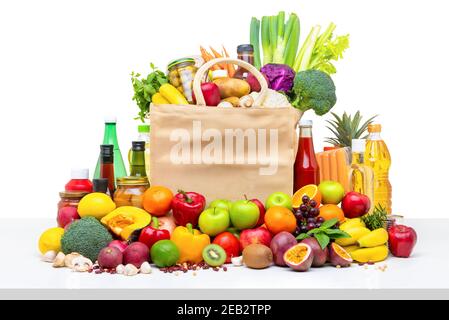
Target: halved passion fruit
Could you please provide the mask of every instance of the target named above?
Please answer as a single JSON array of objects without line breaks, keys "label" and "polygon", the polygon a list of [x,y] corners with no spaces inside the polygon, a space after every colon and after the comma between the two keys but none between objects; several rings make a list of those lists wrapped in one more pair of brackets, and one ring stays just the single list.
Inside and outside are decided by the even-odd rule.
[{"label": "halved passion fruit", "polygon": [[338,267],[349,267],[353,261],[350,254],[342,247],[336,243],[332,243],[330,246],[329,255],[330,253],[330,261],[333,266]]},{"label": "halved passion fruit", "polygon": [[296,271],[300,271],[304,272],[309,270],[313,262],[313,255],[312,248],[308,245],[304,243],[300,243],[295,245],[287,250],[284,254],[284,260],[287,265],[291,268]]}]

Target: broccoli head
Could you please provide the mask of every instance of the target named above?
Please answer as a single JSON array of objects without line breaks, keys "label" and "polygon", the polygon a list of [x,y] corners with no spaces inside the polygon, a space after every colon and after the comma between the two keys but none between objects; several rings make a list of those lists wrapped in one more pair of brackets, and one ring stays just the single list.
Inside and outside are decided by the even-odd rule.
[{"label": "broccoli head", "polygon": [[64,254],[68,254],[76,252],[93,261],[94,262],[96,261],[100,251],[110,243],[113,239],[108,230],[96,219],[92,217],[85,217],[71,223],[68,229],[64,234],[61,240],[61,246]]},{"label": "broccoli head", "polygon": [[294,80],[292,104],[295,108],[305,111],[313,109],[317,115],[321,116],[329,112],[336,102],[335,86],[330,76],[323,72],[318,70],[308,70],[297,73]]}]

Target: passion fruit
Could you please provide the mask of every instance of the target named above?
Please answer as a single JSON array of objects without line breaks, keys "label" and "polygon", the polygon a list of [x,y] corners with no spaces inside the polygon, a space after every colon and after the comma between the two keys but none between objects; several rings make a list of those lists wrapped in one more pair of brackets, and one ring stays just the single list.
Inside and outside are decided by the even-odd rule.
[{"label": "passion fruit", "polygon": [[308,244],[304,243],[300,243],[295,245],[289,249],[284,253],[284,260],[287,265],[294,270],[304,272],[309,270],[312,265],[313,261],[313,253],[312,249]]},{"label": "passion fruit", "polygon": [[324,266],[328,259],[329,254],[329,250],[326,246],[323,250],[321,247],[318,241],[313,237],[309,237],[301,241],[301,243],[304,243],[310,246],[312,250],[313,254],[313,258],[312,267],[320,267]]},{"label": "passion fruit", "polygon": [[342,247],[336,243],[332,243],[329,250],[330,260],[331,264],[336,267],[349,267],[353,261],[350,254]]}]

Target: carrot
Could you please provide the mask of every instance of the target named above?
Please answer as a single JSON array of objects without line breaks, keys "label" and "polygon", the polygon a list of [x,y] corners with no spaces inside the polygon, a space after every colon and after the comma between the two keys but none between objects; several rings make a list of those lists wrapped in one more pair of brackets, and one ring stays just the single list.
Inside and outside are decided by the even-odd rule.
[{"label": "carrot", "polygon": [[[201,46],[200,47],[201,55],[205,62],[207,62],[213,59],[213,56],[209,53]],[[216,65],[215,65],[211,67],[212,70],[216,70],[221,69]]]},{"label": "carrot", "polygon": [[345,192],[349,192],[348,162],[347,159],[346,152],[347,151],[343,148],[336,150],[337,165],[338,177],[339,181],[343,186],[345,190]]},{"label": "carrot", "polygon": [[[235,74],[235,70],[234,65],[230,64],[226,64],[227,69],[228,73],[228,76],[232,78]],[[223,44],[222,46],[223,50],[223,56],[229,58],[229,54]]]},{"label": "carrot", "polygon": [[336,151],[330,151],[329,157],[330,161],[330,170],[331,180],[340,182],[339,178],[338,169],[337,159],[336,155]]},{"label": "carrot", "polygon": [[[215,58],[222,58],[223,56],[217,51],[212,47],[210,45],[210,48]],[[222,69],[226,70],[227,68],[225,63],[221,63],[217,65],[221,66],[219,67]]]}]

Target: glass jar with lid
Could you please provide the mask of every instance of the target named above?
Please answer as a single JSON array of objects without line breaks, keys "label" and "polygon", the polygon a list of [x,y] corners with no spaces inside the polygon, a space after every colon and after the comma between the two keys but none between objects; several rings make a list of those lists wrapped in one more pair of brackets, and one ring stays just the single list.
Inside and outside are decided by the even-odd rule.
[{"label": "glass jar with lid", "polygon": [[128,177],[117,178],[117,188],[114,194],[113,198],[115,203],[117,207],[126,206],[132,206],[140,208],[143,208],[142,202],[144,193],[149,188],[149,182],[147,177],[142,177],[128,176]]},{"label": "glass jar with lid", "polygon": [[80,201],[84,196],[88,194],[88,192],[76,191],[65,191],[59,193],[60,199],[58,203],[58,212],[61,208],[66,207],[73,207],[78,208],[78,205]]},{"label": "glass jar with lid", "polygon": [[189,103],[193,103],[193,94],[192,92],[193,80],[197,71],[196,63],[195,59],[191,58],[183,58],[171,62],[168,66],[168,74],[169,82],[179,90],[185,97]]}]

